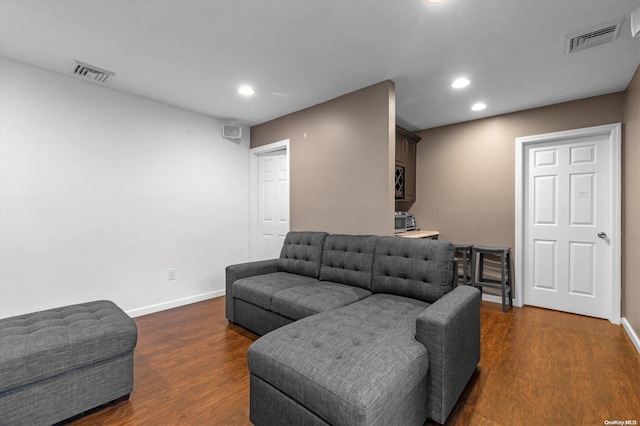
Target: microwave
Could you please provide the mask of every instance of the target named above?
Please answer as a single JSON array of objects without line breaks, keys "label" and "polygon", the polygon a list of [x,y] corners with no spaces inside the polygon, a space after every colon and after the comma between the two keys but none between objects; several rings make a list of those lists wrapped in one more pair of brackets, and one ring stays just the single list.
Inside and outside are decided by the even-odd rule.
[{"label": "microwave", "polygon": [[416,228],[416,224],[415,217],[411,215],[406,212],[402,212],[396,211],[394,217],[394,223],[395,221],[394,230],[395,233],[401,233],[417,229]]}]

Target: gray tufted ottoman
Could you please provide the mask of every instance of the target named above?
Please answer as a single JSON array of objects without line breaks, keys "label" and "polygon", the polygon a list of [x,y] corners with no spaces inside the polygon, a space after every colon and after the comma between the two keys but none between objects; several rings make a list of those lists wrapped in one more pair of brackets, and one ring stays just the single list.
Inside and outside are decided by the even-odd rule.
[{"label": "gray tufted ottoman", "polygon": [[132,319],[111,301],[97,301],[33,313],[0,320],[0,425],[48,425],[62,421],[91,409],[129,395],[133,387],[133,353],[137,340],[137,328]]},{"label": "gray tufted ottoman", "polygon": [[250,405],[251,422],[258,425],[323,425],[327,424],[356,425],[422,425],[427,417],[427,406],[420,401],[427,401],[427,374],[429,363],[426,347],[416,340],[416,319],[429,304],[418,300],[389,294],[377,294],[344,307],[308,317],[273,331],[254,342],[248,352],[251,394]]}]

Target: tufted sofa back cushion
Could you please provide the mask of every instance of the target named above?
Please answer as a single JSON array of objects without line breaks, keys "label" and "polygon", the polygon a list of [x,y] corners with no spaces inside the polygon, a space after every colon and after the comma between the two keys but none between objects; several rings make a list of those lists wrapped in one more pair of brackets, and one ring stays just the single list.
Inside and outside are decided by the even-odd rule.
[{"label": "tufted sofa back cushion", "polygon": [[429,303],[433,303],[453,288],[452,284],[455,246],[450,242],[427,239],[408,239],[397,237],[379,237],[377,244],[374,258],[372,282],[372,293],[388,293],[418,299]]},{"label": "tufted sofa back cushion", "polygon": [[369,235],[328,235],[325,240],[320,271],[320,280],[337,282],[363,288],[367,290],[371,290],[371,277],[375,248],[378,237]]},{"label": "tufted sofa back cushion", "polygon": [[289,232],[285,239],[278,263],[280,271],[317,278],[319,274],[322,254],[322,250],[325,239],[328,234],[324,232]]}]

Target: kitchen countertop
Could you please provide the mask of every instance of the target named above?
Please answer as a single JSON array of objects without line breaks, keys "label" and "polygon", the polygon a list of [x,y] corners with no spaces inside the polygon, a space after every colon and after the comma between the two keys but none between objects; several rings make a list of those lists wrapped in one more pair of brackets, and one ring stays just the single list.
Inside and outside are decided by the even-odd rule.
[{"label": "kitchen countertop", "polygon": [[437,239],[439,235],[439,231],[427,230],[416,230],[410,231],[400,233],[394,235],[398,237],[409,238],[433,238]]}]

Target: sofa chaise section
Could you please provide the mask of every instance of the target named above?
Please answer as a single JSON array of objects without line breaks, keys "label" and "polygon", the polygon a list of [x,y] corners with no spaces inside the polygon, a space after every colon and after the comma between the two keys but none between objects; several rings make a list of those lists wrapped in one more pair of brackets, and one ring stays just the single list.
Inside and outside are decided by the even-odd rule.
[{"label": "sofa chaise section", "polygon": [[[375,294],[353,304],[308,317],[267,334],[250,346],[248,357],[251,383],[250,420],[257,425],[292,425],[321,423],[348,425],[421,425],[427,417],[427,373],[429,362],[426,348],[415,339],[415,324],[417,316],[429,305],[422,301],[389,294]],[[282,408],[295,405],[300,406],[294,410]]]}]

